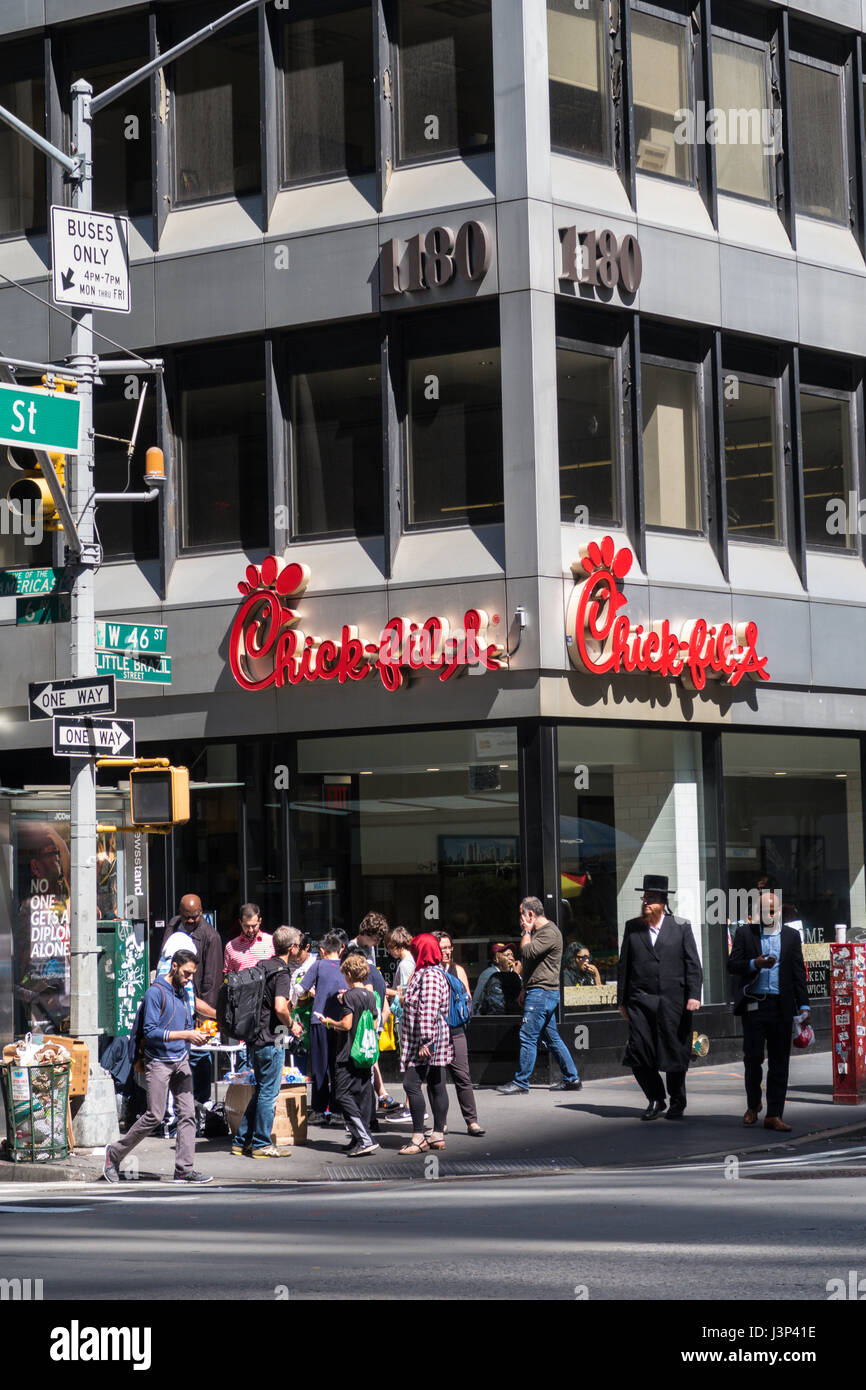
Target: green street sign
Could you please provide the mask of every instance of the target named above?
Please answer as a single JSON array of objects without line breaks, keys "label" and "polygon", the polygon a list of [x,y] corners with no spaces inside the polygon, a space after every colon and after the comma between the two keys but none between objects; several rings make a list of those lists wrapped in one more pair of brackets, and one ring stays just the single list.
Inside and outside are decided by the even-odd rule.
[{"label": "green street sign", "polygon": [[71,621],[71,594],[62,592],[44,594],[36,597],[18,598],[16,608],[16,626],[51,624]]},{"label": "green street sign", "polygon": [[40,449],[77,454],[79,447],[80,401],[75,395],[55,394],[46,391],[2,384],[0,388],[0,443],[32,449]]},{"label": "green street sign", "polygon": [[66,576],[64,571],[50,568],[28,570],[24,569],[0,570],[0,597],[50,594],[55,590],[59,581]]},{"label": "green street sign", "polygon": [[101,621],[96,623],[96,647],[108,651],[155,653],[162,654],[166,652],[167,637],[167,628],[163,626],[137,625]]},{"label": "green street sign", "polygon": [[151,657],[143,654],[137,656],[118,651],[98,651],[96,653],[97,675],[113,674],[117,680],[140,683],[171,684],[171,658],[162,654]]}]

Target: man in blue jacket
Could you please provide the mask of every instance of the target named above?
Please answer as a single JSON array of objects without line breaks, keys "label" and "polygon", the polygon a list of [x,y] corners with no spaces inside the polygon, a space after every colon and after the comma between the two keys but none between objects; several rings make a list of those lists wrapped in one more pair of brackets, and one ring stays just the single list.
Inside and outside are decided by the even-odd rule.
[{"label": "man in blue jacket", "polygon": [[152,1133],[164,1116],[168,1090],[173,1093],[178,1118],[174,1182],[202,1184],[212,1181],[212,1177],[194,1171],[195,1113],[189,1054],[190,1044],[203,1045],[208,1037],[195,1029],[186,986],[196,973],[197,957],[192,951],[181,949],[173,954],[168,976],[154,981],[146,991],[143,1003],[142,1033],[147,1110],[117,1143],[106,1148],[103,1176],[111,1183],[119,1182],[121,1163],[138,1144]]}]

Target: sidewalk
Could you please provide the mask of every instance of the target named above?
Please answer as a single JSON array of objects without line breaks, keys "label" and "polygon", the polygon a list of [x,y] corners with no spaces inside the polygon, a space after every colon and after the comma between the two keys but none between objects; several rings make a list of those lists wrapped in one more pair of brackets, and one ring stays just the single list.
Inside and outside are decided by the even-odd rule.
[{"label": "sidewalk", "polygon": [[[741,1125],[745,1102],[741,1064],[692,1067],[688,1079],[688,1110],[681,1121],[639,1122],[646,1103],[631,1075],[588,1082],[579,1093],[532,1089],[527,1095],[507,1097],[485,1088],[477,1092],[479,1120],[488,1132],[482,1140],[467,1137],[451,1087],[447,1150],[438,1156],[444,1177],[451,1165],[500,1163],[522,1167],[617,1168],[778,1149],[814,1137],[866,1125],[866,1107],[833,1104],[829,1053],[793,1057],[785,1120],[793,1126],[791,1135],[776,1135],[759,1124],[750,1130]],[[387,1167],[387,1176],[421,1177],[430,1155],[401,1159],[396,1152],[409,1138],[410,1124],[380,1122],[379,1152],[362,1160],[345,1159],[343,1126],[308,1128],[308,1144],[290,1150],[291,1157],[259,1161],[231,1156],[229,1138],[197,1141],[196,1166],[220,1183],[345,1180],[346,1170]],[[101,1176],[102,1157],[82,1153],[63,1163],[31,1165],[0,1162],[0,1181],[88,1182]],[[174,1160],[174,1142],[149,1138],[136,1149],[140,1181],[171,1178]]]}]

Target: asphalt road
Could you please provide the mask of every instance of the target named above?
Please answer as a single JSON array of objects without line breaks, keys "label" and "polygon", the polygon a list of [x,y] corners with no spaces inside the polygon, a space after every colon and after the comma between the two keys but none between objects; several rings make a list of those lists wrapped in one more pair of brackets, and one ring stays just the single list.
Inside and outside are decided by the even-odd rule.
[{"label": "asphalt road", "polygon": [[[500,1180],[213,1188],[197,1190],[85,1187],[54,1189],[5,1185],[0,1189],[0,1277],[42,1279],[45,1300],[292,1299],[555,1300],[827,1300],[827,1281],[866,1271],[863,1231],[863,1176],[830,1176],[833,1164],[856,1161],[856,1156],[833,1154],[740,1164],[736,1177],[722,1164]],[[809,1176],[795,1177],[798,1165],[809,1162]]]}]

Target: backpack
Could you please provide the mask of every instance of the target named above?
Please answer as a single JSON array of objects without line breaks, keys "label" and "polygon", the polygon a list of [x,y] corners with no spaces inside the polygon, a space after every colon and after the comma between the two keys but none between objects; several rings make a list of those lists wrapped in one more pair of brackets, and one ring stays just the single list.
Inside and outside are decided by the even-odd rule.
[{"label": "backpack", "polygon": [[465,1026],[469,1021],[471,1014],[471,1006],[469,996],[463,983],[456,975],[446,972],[446,977],[450,992],[448,1019],[449,1028],[453,1029]]},{"label": "backpack", "polygon": [[[142,998],[137,1010],[132,1030],[129,1036],[127,1048],[129,1060],[135,1071],[141,1074],[144,1070],[144,1060],[143,1056],[144,1042],[143,1030],[145,1003],[145,998]],[[156,978],[153,983],[164,986],[162,991],[163,1001],[160,1010],[160,1019],[165,1012],[168,1002],[167,986],[162,978]]]},{"label": "backpack", "polygon": [[216,1007],[217,1018],[221,1033],[241,1041],[252,1043],[259,1031],[266,983],[269,977],[284,968],[284,963],[277,959],[276,968],[272,957],[239,971],[230,972],[220,989]]},{"label": "backpack", "polygon": [[379,1049],[374,1016],[370,1010],[365,1009],[361,1014],[357,1024],[350,1050],[350,1058],[357,1067],[370,1068],[378,1061]]}]

